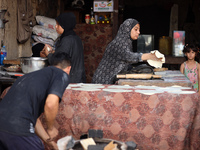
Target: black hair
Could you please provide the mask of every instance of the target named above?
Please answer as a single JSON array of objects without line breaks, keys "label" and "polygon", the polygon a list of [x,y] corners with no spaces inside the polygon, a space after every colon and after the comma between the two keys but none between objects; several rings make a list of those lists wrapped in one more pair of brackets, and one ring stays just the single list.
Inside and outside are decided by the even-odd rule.
[{"label": "black hair", "polygon": [[41,52],[44,47],[46,45],[42,43],[38,43],[32,47],[32,53],[33,53],[32,57],[40,57],[40,50]]},{"label": "black hair", "polygon": [[[191,50],[195,52],[196,53],[195,60],[198,61],[200,61],[196,58],[198,58],[198,54],[199,50],[197,46],[193,44],[187,44],[184,46],[183,53],[185,54],[190,52]],[[186,56],[186,58],[187,58],[187,57]]]},{"label": "black hair", "polygon": [[71,59],[69,55],[67,53],[63,52],[56,52],[52,54],[52,56],[51,60],[50,65],[54,66],[58,66],[62,68],[60,69],[65,69],[66,67],[71,66]]},{"label": "black hair", "polygon": [[197,46],[193,45],[195,44],[191,44],[189,45],[187,44],[184,46],[183,53],[189,53],[191,50],[195,52],[196,53],[198,53],[198,49]]}]

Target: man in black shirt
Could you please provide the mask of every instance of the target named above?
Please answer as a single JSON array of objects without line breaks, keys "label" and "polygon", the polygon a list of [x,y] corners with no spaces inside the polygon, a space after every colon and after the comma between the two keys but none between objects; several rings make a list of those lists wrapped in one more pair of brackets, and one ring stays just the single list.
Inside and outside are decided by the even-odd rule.
[{"label": "man in black shirt", "polygon": [[[54,122],[58,111],[59,103],[65,90],[69,83],[69,73],[71,68],[70,59],[66,53],[61,52],[53,54],[53,60],[51,66],[42,69],[38,71],[33,72],[26,74],[18,79],[16,81],[5,96],[0,103],[0,150],[28,150],[41,150],[45,148],[40,138],[45,142],[50,145],[55,149],[57,149],[55,142],[51,142],[54,137],[58,135],[58,130],[54,126]],[[47,126],[47,130],[45,131],[38,117],[42,114],[43,112],[46,119]],[[36,137],[35,133],[38,135]]]}]

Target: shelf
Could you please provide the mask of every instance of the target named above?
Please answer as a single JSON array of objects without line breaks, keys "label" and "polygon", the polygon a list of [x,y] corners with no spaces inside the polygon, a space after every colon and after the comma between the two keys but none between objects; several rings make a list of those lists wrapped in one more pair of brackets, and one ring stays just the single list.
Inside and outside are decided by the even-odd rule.
[{"label": "shelf", "polygon": [[182,64],[185,60],[186,62],[186,58],[184,57],[177,57],[168,55],[166,56],[165,57],[165,64]]}]

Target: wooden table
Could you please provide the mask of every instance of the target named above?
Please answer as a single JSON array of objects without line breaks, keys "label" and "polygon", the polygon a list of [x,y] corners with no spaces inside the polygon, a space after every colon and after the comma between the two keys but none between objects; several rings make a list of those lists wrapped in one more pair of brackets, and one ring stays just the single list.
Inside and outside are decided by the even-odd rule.
[{"label": "wooden table", "polygon": [[176,71],[166,70],[168,71],[156,72],[155,73],[155,74],[160,75],[162,75],[162,78],[160,79],[145,80],[131,79],[119,79],[118,82],[119,85],[130,85],[134,86],[141,85],[147,85],[151,86],[151,85],[163,87],[171,86],[176,85],[186,87],[192,87],[192,85],[191,81],[186,78],[180,71]]}]

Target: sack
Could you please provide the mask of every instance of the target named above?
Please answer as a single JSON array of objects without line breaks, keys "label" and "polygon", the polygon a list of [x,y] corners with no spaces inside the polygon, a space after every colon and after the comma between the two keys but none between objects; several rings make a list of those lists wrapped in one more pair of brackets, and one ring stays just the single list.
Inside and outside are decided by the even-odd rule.
[{"label": "sack", "polygon": [[40,36],[34,35],[32,35],[32,38],[34,41],[46,44],[49,44],[50,46],[54,46],[55,42],[55,41],[49,38],[45,38]]},{"label": "sack", "polygon": [[59,36],[59,35],[56,31],[56,30],[51,29],[47,27],[39,25],[36,25],[34,26],[32,32],[33,30],[33,34],[36,34],[38,36],[42,36],[44,38],[49,38],[54,40],[55,41]]},{"label": "sack", "polygon": [[33,10],[31,0],[18,0],[17,3],[18,7],[17,22],[17,38],[18,42],[23,44],[24,43],[30,38],[32,32],[32,28],[36,22],[33,15]]},{"label": "sack", "polygon": [[36,16],[36,20],[38,24],[46,27],[52,29],[57,30],[55,29],[56,21],[57,20],[48,17],[42,16]]}]

